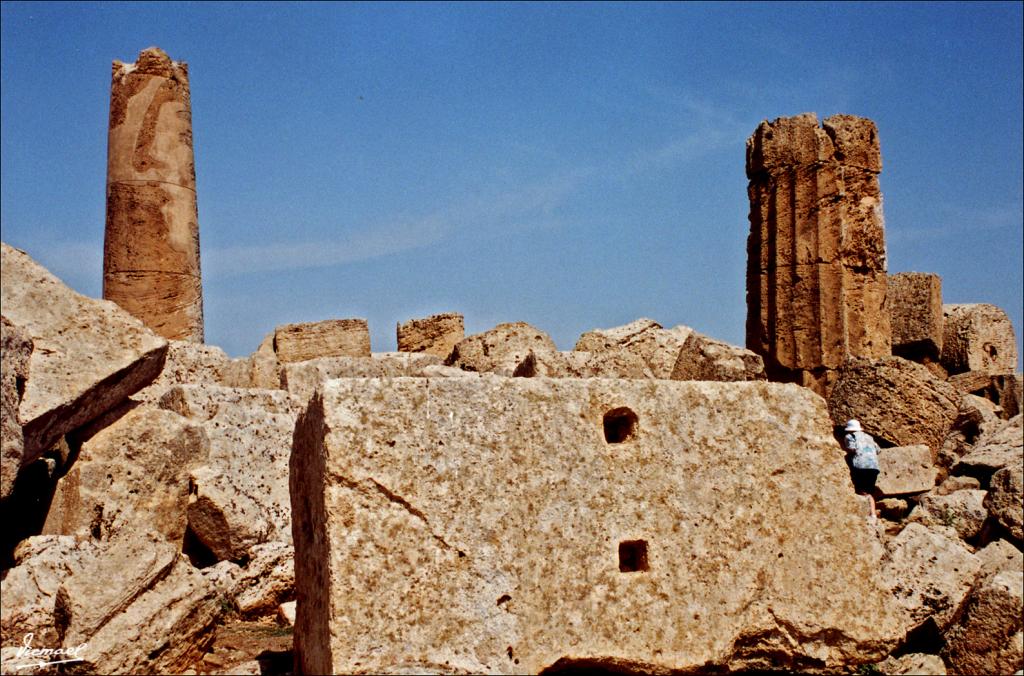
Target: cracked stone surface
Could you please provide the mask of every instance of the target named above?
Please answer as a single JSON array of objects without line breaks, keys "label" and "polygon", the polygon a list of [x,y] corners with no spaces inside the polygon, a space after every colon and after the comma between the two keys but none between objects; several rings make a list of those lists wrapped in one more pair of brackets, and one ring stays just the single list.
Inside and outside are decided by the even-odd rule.
[{"label": "cracked stone surface", "polygon": [[879,573],[883,549],[862,515],[821,399],[800,387],[774,384],[481,377],[334,380],[324,384],[297,422],[290,472],[297,594],[296,657],[305,673],[417,672],[534,673],[554,664],[653,669],[835,667],[878,661],[902,634],[904,620]]}]

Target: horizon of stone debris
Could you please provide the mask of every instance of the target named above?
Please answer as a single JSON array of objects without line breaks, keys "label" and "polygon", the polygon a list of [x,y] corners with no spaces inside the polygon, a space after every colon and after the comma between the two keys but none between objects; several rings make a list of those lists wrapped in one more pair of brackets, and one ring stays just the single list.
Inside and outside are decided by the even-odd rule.
[{"label": "horizon of stone debris", "polygon": [[[345,317],[276,327],[251,356],[233,359],[205,340],[188,66],[151,47],[130,64],[112,64],[102,301],[75,293],[24,252],[2,243],[2,503],[4,511],[0,623],[3,673],[22,673],[26,647],[63,650],[70,671],[116,673],[553,673],[600,669],[620,673],[716,673],[758,670],[956,674],[1018,672],[1023,666],[1024,433],[1015,335],[1005,311],[987,303],[943,305],[939,275],[887,271],[879,130],[865,117],[805,114],[761,122],[746,143],[749,211],[746,346],[729,345],[682,325],[666,329],[650,318],[586,332],[565,352],[537,327],[515,321],[466,337],[462,314],[447,312],[397,323],[398,352],[372,353],[366,319]],[[881,445],[877,524],[853,489],[838,439],[852,417]],[[291,634],[291,650],[231,649],[229,636],[244,623]]]}]

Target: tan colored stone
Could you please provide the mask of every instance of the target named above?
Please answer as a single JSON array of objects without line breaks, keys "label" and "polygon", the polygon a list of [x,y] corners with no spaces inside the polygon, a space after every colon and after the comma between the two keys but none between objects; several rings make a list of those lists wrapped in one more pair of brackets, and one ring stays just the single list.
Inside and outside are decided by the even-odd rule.
[{"label": "tan colored stone", "polygon": [[647,366],[653,378],[660,379],[671,379],[682,350],[693,330],[682,325],[666,330],[653,320],[642,318],[625,325],[608,329],[596,329],[583,334],[576,343],[574,350],[596,354],[630,352],[640,357]]},{"label": "tan colored stone", "polygon": [[0,640],[3,646],[21,645],[25,635],[32,633],[36,647],[58,647],[61,641],[54,624],[53,611],[57,592],[62,582],[78,564],[79,559],[95,552],[96,544],[89,542],[79,542],[72,536],[31,536],[23,541],[14,550],[14,566],[6,571],[0,581],[2,600],[0,604]]},{"label": "tan colored stone", "polygon": [[992,476],[990,484],[990,490],[984,502],[986,508],[1007,531],[1016,542],[1024,544],[1024,466],[1017,464],[1004,467],[996,471]]},{"label": "tan colored stone", "polygon": [[296,363],[283,364],[281,370],[281,384],[284,389],[301,400],[306,401],[321,383],[335,378],[370,377],[421,377],[425,375],[424,367],[442,364],[442,359],[434,354],[424,353],[376,353],[371,358],[363,357],[324,357]]},{"label": "tan colored stone", "polygon": [[365,319],[335,319],[308,323],[289,324],[277,327],[274,336],[274,348],[279,362],[283,363],[304,361],[315,358],[344,356],[357,357],[371,357],[371,352],[368,325]]},{"label": "tan colored stone", "polygon": [[948,672],[942,659],[937,655],[922,653],[911,653],[896,657],[891,656],[877,665],[880,673],[895,676],[946,676]]},{"label": "tan colored stone", "polygon": [[910,521],[928,526],[944,526],[954,529],[959,537],[964,540],[969,540],[980,533],[988,514],[984,504],[986,494],[985,490],[961,490],[945,495],[929,494],[922,497],[917,507],[910,516]]},{"label": "tan colored stone", "polygon": [[641,356],[624,348],[610,348],[599,352],[563,351],[559,353],[562,360],[562,377],[579,378],[595,378],[650,379],[653,375],[647,364]]},{"label": "tan colored stone", "polygon": [[34,348],[29,364],[29,373],[19,411],[24,433],[24,465],[36,459],[63,435],[84,425],[115,407],[158,376],[166,354],[168,343],[112,303],[88,298],[74,292],[22,251],[2,243],[2,265],[0,269],[3,314],[33,340]]},{"label": "tan colored stone", "polygon": [[154,47],[142,51],[133,65],[114,61],[112,70],[107,179],[107,208],[104,253],[103,297],[118,304],[163,337],[201,343],[203,339],[203,315],[195,173],[192,142],[191,108],[187,64],[172,61],[163,51]]},{"label": "tan colored stone", "polygon": [[240,565],[230,561],[222,561],[213,566],[203,569],[203,575],[214,584],[224,598],[231,599],[239,612],[245,617],[263,615],[271,611],[283,601],[294,597],[294,552],[291,545],[280,542],[268,542],[251,547],[249,560]]},{"label": "tan colored stone", "polygon": [[443,359],[447,358],[455,346],[465,338],[464,319],[460,313],[443,313],[420,319],[413,319],[403,324],[397,325],[397,348],[399,352],[424,352],[435,355]]},{"label": "tan colored stone", "polygon": [[1019,569],[998,572],[986,578],[973,590],[961,622],[948,633],[942,654],[956,673],[967,674],[1012,674],[1024,667],[1024,641],[1022,637],[1022,612],[1024,608],[1024,573]]},{"label": "tan colored stone", "polygon": [[166,360],[162,371],[152,384],[132,396],[133,401],[151,403],[157,401],[171,386],[179,384],[222,384],[222,373],[231,360],[220,347],[185,341],[171,340],[169,344]]},{"label": "tan colored stone", "polygon": [[294,626],[296,618],[296,601],[290,601],[280,605],[276,617],[279,624],[290,627]]},{"label": "tan colored stone", "polygon": [[297,591],[296,661],[304,673],[406,671],[536,673],[553,664],[618,664],[655,672],[704,668],[834,668],[880,659],[902,634],[902,621],[878,574],[882,550],[860,514],[820,397],[789,384],[481,377],[334,380],[324,384],[297,424],[291,470]]},{"label": "tan colored stone", "polygon": [[826,396],[831,382],[829,374],[849,357],[879,358],[891,353],[891,327],[885,305],[887,281],[882,199],[877,176],[882,166],[877,131],[872,121],[842,114],[826,119],[820,128],[813,112],[762,123],[747,142],[747,167],[751,230],[748,242],[746,347],[763,356],[768,379],[801,383]]},{"label": "tan colored stone", "polygon": [[903,446],[926,444],[937,454],[958,413],[961,397],[958,392],[947,383],[936,378],[923,366],[898,357],[888,357],[877,361],[862,359],[852,359],[841,368],[836,382],[828,399],[828,406],[834,425],[840,426],[850,419],[858,419],[867,432],[894,445]]},{"label": "tan colored stone", "polygon": [[752,351],[719,341],[694,331],[687,337],[672,371],[671,379],[676,380],[736,381],[765,380],[763,358]]},{"label": "tan colored stone", "polygon": [[891,583],[894,596],[907,612],[909,617],[908,632],[932,619],[940,631],[945,630],[959,615],[981,566],[981,561],[951,532],[947,534],[919,523],[909,523],[888,545],[889,552],[884,563],[882,573]]},{"label": "tan colored stone", "polygon": [[934,493],[937,495],[948,495],[954,492],[962,490],[975,490],[981,488],[979,480],[973,477],[963,476],[948,476],[940,485],[935,488]]},{"label": "tan colored stone", "polygon": [[21,467],[24,454],[24,442],[22,428],[18,412],[28,374],[29,364],[33,348],[32,340],[24,331],[9,321],[6,316],[0,316],[0,334],[2,367],[0,373],[0,416],[2,439],[2,448],[0,448],[0,499],[6,500],[12,492],[15,480]]},{"label": "tan colored stone", "polygon": [[994,380],[998,390],[998,403],[1003,410],[1002,415],[1005,419],[1010,419],[1024,412],[1024,377],[1021,373],[997,375]]},{"label": "tan colored stone", "polygon": [[1024,571],[1024,553],[1019,549],[1005,540],[1001,539],[992,542],[976,552],[976,556],[982,561],[981,576],[990,577],[1001,571],[1019,572]]},{"label": "tan colored stone", "polygon": [[299,402],[283,391],[227,388],[218,386],[184,385],[172,387],[158,403],[161,407],[185,417],[204,428],[211,444],[206,464],[192,471],[191,478],[194,489],[187,511],[189,527],[219,560],[240,560],[256,545],[271,540],[291,543],[291,526],[288,487],[288,461]]},{"label": "tan colored stone", "polygon": [[915,361],[938,361],[941,353],[944,328],[941,279],[937,274],[909,272],[890,275],[888,281],[888,293],[886,303],[889,312],[892,331],[892,353]]},{"label": "tan colored stone", "polygon": [[1024,416],[1018,415],[978,439],[974,447],[953,466],[953,473],[978,477],[986,486],[992,474],[1005,467],[1021,466],[1024,462]]},{"label": "tan colored stone", "polygon": [[[445,361],[446,365],[454,366],[466,371],[512,376],[524,363],[532,352],[547,355],[558,353],[555,344],[547,334],[524,322],[501,324],[488,331],[470,336],[458,343]],[[537,375],[559,375],[542,372]]]},{"label": "tan colored stone", "polygon": [[81,538],[111,539],[123,532],[153,532],[180,547],[187,524],[186,510],[189,499],[190,473],[206,462],[210,444],[202,427],[170,412],[142,406],[131,411],[84,443],[75,462],[58,484],[44,527],[43,533],[75,535]]},{"label": "tan colored stone", "polygon": [[901,447],[893,447],[881,449],[879,455],[880,472],[876,482],[876,487],[881,495],[888,497],[923,493],[934,489],[938,472],[932,461],[932,452],[926,444]]},{"label": "tan colored stone", "polygon": [[991,304],[948,304],[943,306],[945,324],[942,354],[942,363],[951,375],[971,371],[986,371],[993,374],[1012,373],[1017,370],[1017,358],[1016,341],[1012,324],[1003,310]]}]

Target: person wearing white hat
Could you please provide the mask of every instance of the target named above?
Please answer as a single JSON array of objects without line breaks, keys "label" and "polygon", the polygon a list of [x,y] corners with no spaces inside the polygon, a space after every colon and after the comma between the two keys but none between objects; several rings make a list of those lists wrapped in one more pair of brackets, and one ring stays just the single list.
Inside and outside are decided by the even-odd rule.
[{"label": "person wearing white hat", "polygon": [[879,447],[871,435],[865,432],[858,420],[850,419],[845,426],[844,448],[853,455],[850,460],[851,474],[857,493],[867,495],[869,502],[872,523],[876,521],[874,498],[872,494],[880,470],[878,457]]}]

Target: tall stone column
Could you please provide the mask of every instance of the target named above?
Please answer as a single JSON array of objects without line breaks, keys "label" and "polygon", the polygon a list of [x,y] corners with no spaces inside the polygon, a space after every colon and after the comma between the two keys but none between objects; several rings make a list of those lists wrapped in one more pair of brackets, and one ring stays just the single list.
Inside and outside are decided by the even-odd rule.
[{"label": "tall stone column", "polygon": [[747,347],[763,356],[769,380],[801,383],[825,396],[837,370],[848,356],[879,358],[891,354],[891,329],[885,306],[887,280],[882,199],[878,182],[881,160],[877,131],[873,121],[848,115],[828,117],[820,127],[813,112],[761,123],[747,142],[746,167],[750,202],[747,283]]},{"label": "tall stone column", "polygon": [[165,338],[202,342],[204,336],[199,239],[189,88],[187,64],[173,61],[161,50],[154,47],[141,52],[136,63],[113,62],[108,147],[107,204],[104,255],[103,297],[113,301]]}]

